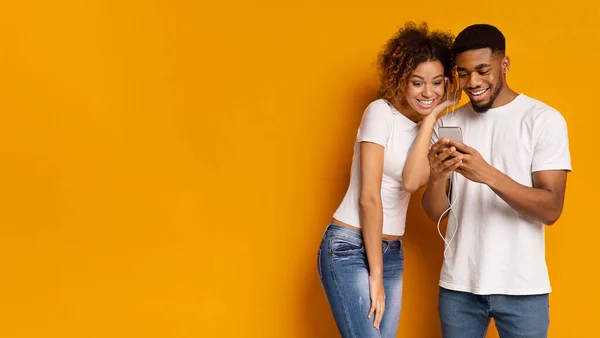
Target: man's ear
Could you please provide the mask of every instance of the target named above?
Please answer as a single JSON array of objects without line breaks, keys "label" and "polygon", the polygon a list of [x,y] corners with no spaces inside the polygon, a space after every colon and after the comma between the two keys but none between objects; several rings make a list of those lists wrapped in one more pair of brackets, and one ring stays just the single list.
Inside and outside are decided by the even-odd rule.
[{"label": "man's ear", "polygon": [[510,68],[510,58],[507,56],[505,56],[502,61],[502,70],[505,74],[509,72]]}]

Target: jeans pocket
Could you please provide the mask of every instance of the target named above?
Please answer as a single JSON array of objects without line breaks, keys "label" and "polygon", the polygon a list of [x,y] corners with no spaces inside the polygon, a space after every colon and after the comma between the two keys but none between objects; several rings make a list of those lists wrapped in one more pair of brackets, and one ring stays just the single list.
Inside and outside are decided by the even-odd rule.
[{"label": "jeans pocket", "polygon": [[334,237],[330,239],[330,247],[332,254],[338,256],[349,255],[355,253],[360,253],[364,252],[364,246],[362,241],[356,240],[351,240],[346,238],[340,237]]}]

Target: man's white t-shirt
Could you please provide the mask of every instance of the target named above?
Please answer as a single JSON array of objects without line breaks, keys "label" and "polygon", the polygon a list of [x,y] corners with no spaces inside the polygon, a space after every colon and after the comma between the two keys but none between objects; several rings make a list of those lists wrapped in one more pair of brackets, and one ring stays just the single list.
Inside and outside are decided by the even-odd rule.
[{"label": "man's white t-shirt", "polygon": [[354,152],[352,163],[349,187],[344,198],[333,217],[338,220],[356,227],[361,227],[360,220],[360,142],[367,142],[375,143],[384,147],[384,158],[381,191],[381,195],[383,210],[383,224],[382,233],[388,235],[403,235],[405,230],[406,213],[410,198],[410,194],[404,188],[402,182],[402,172],[411,147],[419,131],[419,125],[407,118],[384,100],[378,99],[370,104],[366,109],[363,115],[354,146]]},{"label": "man's white t-shirt", "polygon": [[[549,293],[551,289],[545,258],[544,225],[540,222],[519,214],[486,185],[470,181],[458,173],[454,173],[451,197],[454,202],[446,231],[446,242],[455,233],[443,263],[439,285],[447,289],[483,295],[495,294],[516,295],[529,295]],[[461,126],[463,143],[477,150],[489,164],[524,186],[532,187],[532,172],[548,170],[571,170],[569,146],[566,122],[560,113],[542,102],[520,94],[511,102],[501,107],[491,109],[484,113],[473,112],[470,103],[442,117],[435,123],[432,144],[438,141],[437,129],[441,126]]]}]

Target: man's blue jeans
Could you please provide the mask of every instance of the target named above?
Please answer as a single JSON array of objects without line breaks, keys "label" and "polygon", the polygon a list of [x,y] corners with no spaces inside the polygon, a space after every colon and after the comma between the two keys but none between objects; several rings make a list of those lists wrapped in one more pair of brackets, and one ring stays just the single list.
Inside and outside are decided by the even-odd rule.
[{"label": "man's blue jeans", "polygon": [[438,309],[442,326],[442,338],[484,338],[491,318],[494,318],[495,324],[501,338],[547,338],[549,322],[549,294],[519,296],[503,295],[479,295],[440,288]]}]

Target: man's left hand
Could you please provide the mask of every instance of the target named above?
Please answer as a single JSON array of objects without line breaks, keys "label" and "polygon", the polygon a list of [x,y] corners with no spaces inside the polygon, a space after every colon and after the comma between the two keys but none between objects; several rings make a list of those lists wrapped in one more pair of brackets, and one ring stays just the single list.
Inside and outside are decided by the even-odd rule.
[{"label": "man's left hand", "polygon": [[487,184],[493,175],[496,169],[486,162],[478,151],[462,143],[450,139],[449,145],[454,146],[459,152],[463,153],[462,158],[462,163],[455,171],[462,175],[466,178],[474,182]]}]

